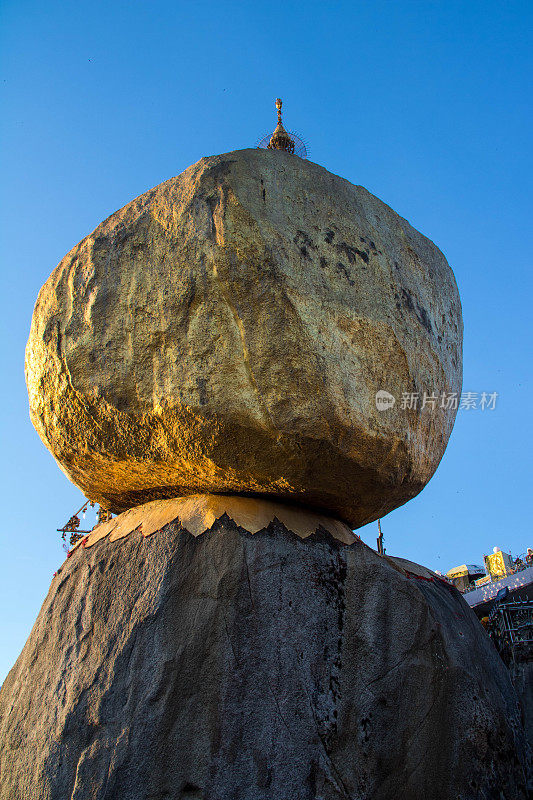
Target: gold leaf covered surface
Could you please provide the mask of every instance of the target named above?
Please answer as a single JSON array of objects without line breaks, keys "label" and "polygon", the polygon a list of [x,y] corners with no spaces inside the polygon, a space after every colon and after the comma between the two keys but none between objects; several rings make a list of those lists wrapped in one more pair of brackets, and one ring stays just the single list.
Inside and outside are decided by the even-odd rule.
[{"label": "gold leaf covered surface", "polygon": [[417,494],[432,475],[446,447],[456,413],[452,408],[401,409],[399,402],[385,413],[376,410],[375,393],[384,388],[399,400],[403,392],[460,391],[462,326],[460,304],[452,272],[438,249],[377,198],[314,164],[277,151],[245,150],[205,159],[128,204],[106,220],[66,256],[40,291],[27,348],[26,370],[32,422],[63,470],[90,498],[117,512],[153,499],[202,492],[219,492],[266,496],[325,510],[356,527],[381,516]]},{"label": "gold leaf covered surface", "polygon": [[139,527],[145,537],[152,535],[169,523],[178,520],[193,536],[198,536],[211,528],[215,521],[226,514],[240,527],[253,534],[267,527],[276,518],[288,529],[304,540],[322,528],[343,544],[351,544],[357,539],[347,525],[333,518],[313,513],[302,509],[260,499],[217,495],[192,495],[186,497],[153,501],[127,511],[112,519],[97,526],[73,548],[90,547],[108,536],[110,541],[114,542],[127,536]]}]

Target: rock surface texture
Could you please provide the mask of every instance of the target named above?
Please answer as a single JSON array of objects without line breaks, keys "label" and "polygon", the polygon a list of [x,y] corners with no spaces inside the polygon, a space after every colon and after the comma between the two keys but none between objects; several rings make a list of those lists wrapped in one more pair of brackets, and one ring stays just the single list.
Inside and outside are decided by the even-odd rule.
[{"label": "rock surface texture", "polygon": [[524,735],[508,674],[475,616],[459,594],[410,561],[381,558],[360,542],[346,546],[321,532],[302,540],[276,521],[252,536],[224,515],[207,533],[194,537],[175,522],[147,538],[136,532],[117,542],[102,540],[87,550],[78,548],[55,578],[26,646],[0,691],[0,798],[7,800],[331,800],[526,800]]},{"label": "rock surface texture", "polygon": [[[40,435],[67,475],[92,499],[117,512],[153,499],[202,492],[265,495],[326,511],[356,527],[387,513],[417,494],[429,480],[443,455],[454,421],[455,409],[441,407],[441,394],[461,391],[462,325],[459,297],[452,272],[439,249],[376,197],[312,163],[279,151],[245,150],[203,159],[177,177],[152,189],[111,216],[64,258],[41,290],[33,317],[26,362],[31,417]],[[383,389],[398,399],[392,409],[378,411],[374,397]],[[402,393],[419,394],[418,408],[401,408]],[[424,392],[433,399],[422,408]]]}]

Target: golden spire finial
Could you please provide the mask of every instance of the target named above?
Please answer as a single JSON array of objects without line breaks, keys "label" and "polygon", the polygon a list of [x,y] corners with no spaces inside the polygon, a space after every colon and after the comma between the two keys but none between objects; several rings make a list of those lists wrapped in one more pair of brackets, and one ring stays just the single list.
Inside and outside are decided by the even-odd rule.
[{"label": "golden spire finial", "polygon": [[277,98],[275,104],[277,109],[278,123],[276,128],[271,137],[268,145],[268,149],[276,149],[285,151],[294,154],[295,150],[295,145],[294,141],[284,128],[282,122],[282,102],[281,98]]}]

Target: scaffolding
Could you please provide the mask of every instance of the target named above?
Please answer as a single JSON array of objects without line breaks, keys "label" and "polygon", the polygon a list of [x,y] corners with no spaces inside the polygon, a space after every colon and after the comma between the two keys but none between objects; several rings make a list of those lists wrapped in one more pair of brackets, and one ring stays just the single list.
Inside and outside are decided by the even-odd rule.
[{"label": "scaffolding", "polygon": [[488,631],[502,658],[508,666],[515,663],[533,660],[533,600],[529,599],[508,601],[504,599],[493,606],[488,619]]}]

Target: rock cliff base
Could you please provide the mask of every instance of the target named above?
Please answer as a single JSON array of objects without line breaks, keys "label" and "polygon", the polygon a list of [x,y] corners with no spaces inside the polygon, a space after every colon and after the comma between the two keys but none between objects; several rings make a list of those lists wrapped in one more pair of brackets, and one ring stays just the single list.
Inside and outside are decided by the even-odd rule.
[{"label": "rock cliff base", "polygon": [[457,592],[411,562],[380,557],[359,541],[346,546],[321,529],[302,540],[276,520],[252,536],[224,514],[207,532],[195,537],[175,521],[148,538],[137,531],[116,542],[104,538],[88,549],[78,548],[55,577],[30,637],[0,692],[0,797],[4,800],[193,800],[465,800],[525,798],[525,745],[516,698],[505,668],[472,611]]}]

